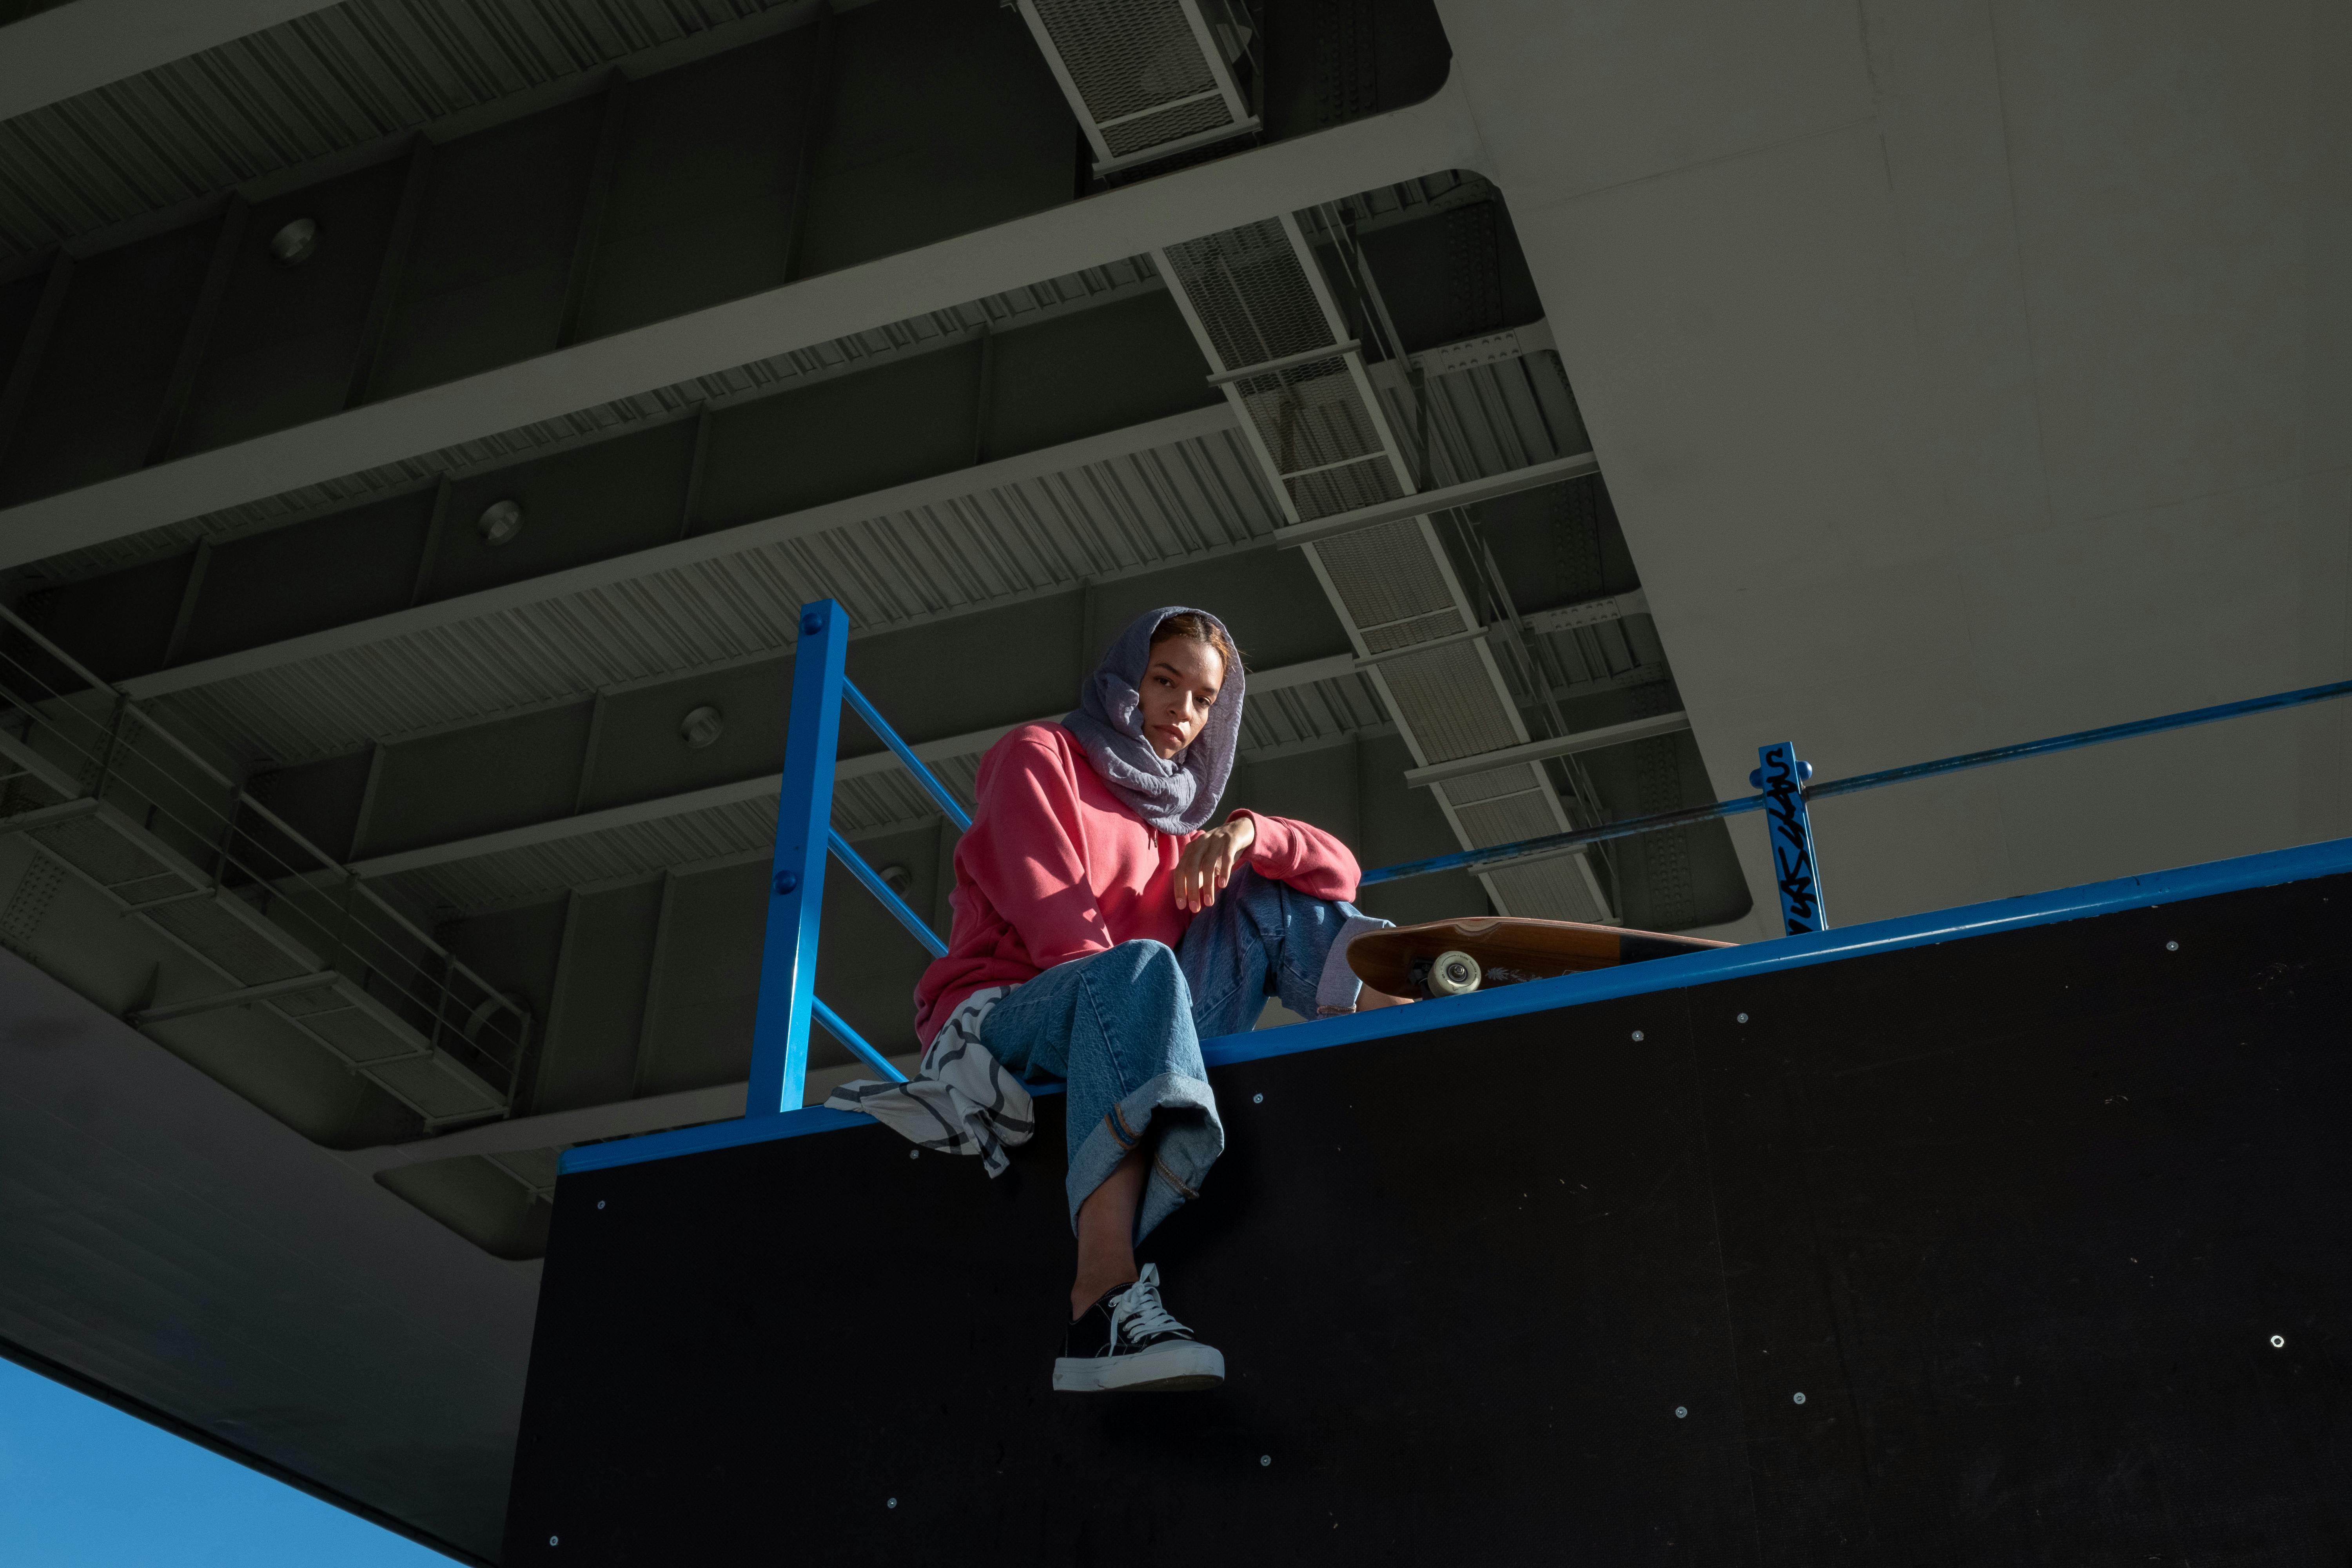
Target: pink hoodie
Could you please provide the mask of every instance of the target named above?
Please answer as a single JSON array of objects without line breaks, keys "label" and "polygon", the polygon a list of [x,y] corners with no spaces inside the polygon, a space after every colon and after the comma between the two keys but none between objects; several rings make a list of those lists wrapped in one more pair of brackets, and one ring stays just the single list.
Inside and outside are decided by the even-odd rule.
[{"label": "pink hoodie", "polygon": [[[1193,917],[1174,901],[1171,878],[1184,847],[1199,835],[1171,836],[1143,824],[1111,793],[1070,732],[1055,723],[1034,723],[1013,730],[989,750],[979,764],[974,823],[957,846],[950,952],[927,968],[917,986],[917,1036],[927,1044],[940,1024],[971,993],[992,986],[1017,984],[1055,965],[1140,938],[1179,944]],[[1356,893],[1360,868],[1345,845],[1314,826],[1259,813],[1235,811],[1252,817],[1256,834],[1247,858],[1255,870],[1316,898],[1347,901]]]}]

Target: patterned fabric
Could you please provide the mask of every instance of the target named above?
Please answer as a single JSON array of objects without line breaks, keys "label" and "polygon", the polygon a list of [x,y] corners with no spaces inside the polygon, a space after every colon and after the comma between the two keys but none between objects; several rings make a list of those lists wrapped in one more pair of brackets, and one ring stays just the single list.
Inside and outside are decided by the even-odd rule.
[{"label": "patterned fabric", "polygon": [[828,1108],[867,1113],[922,1148],[950,1153],[980,1155],[989,1176],[1000,1175],[1009,1165],[1008,1149],[1027,1142],[1036,1130],[1034,1103],[1028,1089],[982,1045],[982,1028],[990,1011],[1014,988],[996,987],[971,994],[948,1016],[925,1051],[918,1076],[904,1084],[863,1079],[837,1087],[824,1102]]}]

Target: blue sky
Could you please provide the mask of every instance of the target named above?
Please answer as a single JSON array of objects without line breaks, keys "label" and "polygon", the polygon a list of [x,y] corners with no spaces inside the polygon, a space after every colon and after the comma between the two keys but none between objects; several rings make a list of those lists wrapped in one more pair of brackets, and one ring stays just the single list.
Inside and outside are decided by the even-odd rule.
[{"label": "blue sky", "polygon": [[0,1360],[0,1563],[11,1568],[448,1568],[451,1560],[16,1365]]}]

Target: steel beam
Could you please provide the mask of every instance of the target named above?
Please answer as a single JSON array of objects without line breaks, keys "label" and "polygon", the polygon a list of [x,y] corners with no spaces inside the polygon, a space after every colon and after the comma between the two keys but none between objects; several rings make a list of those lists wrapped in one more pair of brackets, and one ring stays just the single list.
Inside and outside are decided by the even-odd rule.
[{"label": "steel beam", "polygon": [[[119,684],[135,700],[144,700],[499,613],[807,536],[887,514],[940,504],[995,487],[1024,481],[1158,447],[1228,432],[1234,427],[1230,408],[1218,405],[732,528],[728,528],[489,589],[415,605],[411,608],[227,655],[130,678]],[[436,521],[446,499],[436,499]]]},{"label": "steel beam", "polygon": [[263,984],[141,1009],[127,1015],[127,1020],[136,1027],[231,1006],[240,1006],[291,994],[331,986],[341,977],[331,970]]},{"label": "steel beam", "polygon": [[1549,459],[1528,467],[1413,494],[1276,530],[1276,542],[1285,548],[1322,542],[1338,536],[1459,507],[1469,506],[1599,472],[1597,456],[1589,452]]},{"label": "steel beam", "polygon": [[1403,776],[1409,787],[1423,787],[1515,765],[1586,752],[1686,731],[1691,727],[1685,711],[1677,711],[1518,744],[1513,747],[1409,770]]},{"label": "steel beam", "polygon": [[[370,879],[392,876],[748,802],[778,797],[782,774],[773,773],[355,861],[348,868],[355,875]],[[1352,656],[1344,654],[1249,674],[1249,689],[1261,694],[1359,673]],[[1057,713],[909,745],[913,756],[927,763],[980,753],[1023,723],[1056,721]],[[835,762],[833,776],[835,783],[889,772],[904,765],[895,752],[887,749]]]},{"label": "steel beam", "polygon": [[[411,458],[1038,282],[1042,270],[1058,274],[1123,261],[1155,248],[1391,183],[1484,164],[1478,132],[1461,89],[1453,81],[1424,102],[1172,173],[1022,218],[440,385],[0,511],[0,566],[19,564]],[[73,14],[106,0],[79,0],[50,16]]]},{"label": "steel beam", "polygon": [[13,118],[331,5],[336,0],[76,0],[0,29],[0,119]]}]

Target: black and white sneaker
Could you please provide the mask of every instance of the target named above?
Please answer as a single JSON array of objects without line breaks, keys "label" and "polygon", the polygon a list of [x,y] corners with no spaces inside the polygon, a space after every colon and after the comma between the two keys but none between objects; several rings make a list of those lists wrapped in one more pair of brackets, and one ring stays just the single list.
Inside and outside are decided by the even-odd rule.
[{"label": "black and white sneaker", "polygon": [[1166,1392],[1210,1388],[1223,1384],[1225,1371],[1222,1352],[1195,1340],[1190,1330],[1171,1317],[1161,1304],[1157,1264],[1146,1264],[1138,1280],[1108,1292],[1068,1329],[1063,1355],[1055,1361],[1053,1385],[1059,1392]]}]

